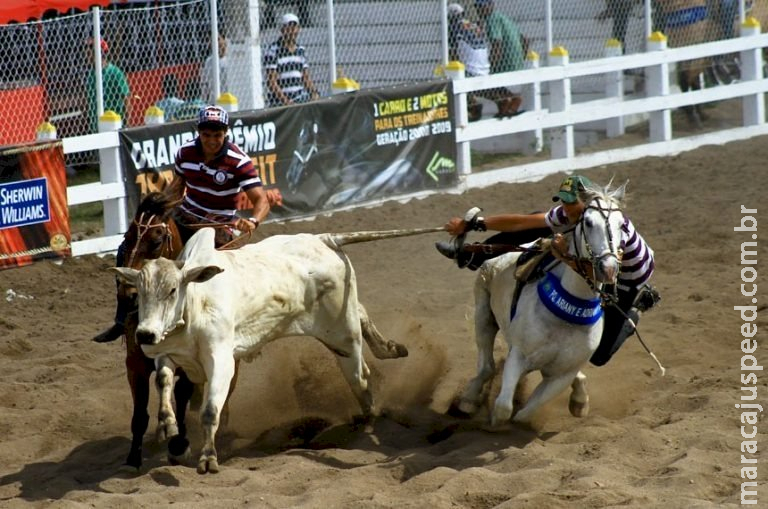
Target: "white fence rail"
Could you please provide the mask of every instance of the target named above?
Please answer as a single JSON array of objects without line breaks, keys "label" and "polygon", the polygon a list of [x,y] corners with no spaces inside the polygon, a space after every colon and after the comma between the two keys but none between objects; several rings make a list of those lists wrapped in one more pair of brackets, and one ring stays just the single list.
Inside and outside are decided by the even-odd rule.
[{"label": "white fence rail", "polygon": [[[459,170],[463,174],[462,187],[481,187],[500,182],[511,182],[537,179],[549,174],[645,157],[670,155],[709,144],[716,144],[768,134],[768,127],[765,122],[765,94],[768,90],[768,82],[763,75],[763,52],[768,46],[768,34],[760,34],[759,26],[745,24],[741,38],[667,50],[662,39],[656,49],[643,54],[612,57],[568,65],[567,59],[550,58],[550,66],[511,73],[455,80],[456,108],[456,136]],[[102,201],[105,205],[105,237],[73,242],[73,256],[116,250],[128,222],[122,203],[126,196],[119,159],[119,141],[116,131],[63,140],[65,153],[99,149],[102,158],[101,183],[69,187],[68,192],[69,205]],[[543,136],[548,133],[552,156],[547,160],[478,173],[471,173],[470,144],[474,140],[529,132],[536,147],[544,146]],[[573,128],[575,124],[604,121],[608,124],[621,117],[646,112],[649,117],[649,135],[646,143],[625,148],[580,155],[575,154]],[[738,52],[742,63],[742,77],[738,83],[683,93],[670,93],[670,67],[678,62]],[[468,124],[466,110],[466,93],[500,86],[522,87],[527,92],[527,104],[543,104],[540,97],[529,97],[548,85],[550,92],[560,91],[548,104],[506,120],[489,119]],[[675,139],[671,122],[671,111],[680,107],[741,97],[743,126]],[[629,99],[614,95],[609,85],[605,98],[570,104],[570,79],[584,76],[601,77],[609,84],[622,70],[643,68],[647,79],[646,97]],[[612,133],[621,134],[620,128]]]}]

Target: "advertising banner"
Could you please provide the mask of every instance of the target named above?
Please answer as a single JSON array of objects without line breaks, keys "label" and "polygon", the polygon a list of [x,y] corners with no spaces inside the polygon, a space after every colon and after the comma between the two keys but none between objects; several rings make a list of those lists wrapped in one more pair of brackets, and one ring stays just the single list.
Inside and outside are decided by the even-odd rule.
[{"label": "advertising banner", "polygon": [[[307,104],[272,109],[233,113],[230,118],[229,138],[251,157],[267,190],[282,195],[282,205],[273,206],[271,217],[290,217],[331,210],[351,205],[425,190],[455,186],[457,182],[451,81],[442,81],[417,85],[368,90],[336,96]],[[120,130],[122,152],[129,179],[136,183],[136,196],[163,188],[173,177],[173,160],[179,147],[197,136],[192,122],[176,122],[160,125]],[[250,208],[247,199],[243,198],[242,208]]]},{"label": "advertising banner", "polygon": [[71,243],[66,192],[67,185],[62,144],[58,141],[0,148],[0,268],[23,266],[42,259],[56,259],[71,255]]}]

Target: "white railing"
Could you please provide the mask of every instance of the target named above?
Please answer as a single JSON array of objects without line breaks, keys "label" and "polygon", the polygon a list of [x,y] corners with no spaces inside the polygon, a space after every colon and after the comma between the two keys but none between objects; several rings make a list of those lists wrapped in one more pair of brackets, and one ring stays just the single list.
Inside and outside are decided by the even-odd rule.
[{"label": "white railing", "polygon": [[[569,65],[562,52],[554,52],[548,66],[509,73],[480,77],[455,79],[454,84],[458,166],[462,176],[461,187],[484,187],[495,183],[534,180],[553,173],[575,170],[651,156],[671,155],[708,144],[718,144],[768,134],[768,126],[765,122],[765,94],[768,90],[768,81],[763,76],[763,51],[768,45],[768,34],[760,34],[760,28],[747,20],[741,38],[667,50],[663,39],[653,38],[648,53],[611,57]],[[108,252],[116,249],[128,224],[123,204],[126,197],[119,160],[119,141],[116,131],[63,140],[65,153],[99,149],[102,160],[100,183],[68,187],[69,205],[102,201],[105,205],[105,237],[73,242],[73,255]],[[472,174],[469,148],[472,141],[503,135],[526,133],[533,137],[532,146],[542,147],[544,129],[548,131],[551,159]],[[743,74],[739,83],[683,93],[670,93],[670,66],[679,62],[739,52]],[[466,109],[466,94],[474,91],[504,86],[522,86],[528,93],[541,94],[542,84],[548,84],[550,92],[559,91],[556,99],[550,100],[549,108],[542,108],[540,97],[526,97],[526,104],[539,106],[513,118],[503,120],[491,119],[468,123]],[[735,98],[742,98],[743,127],[674,139],[670,111],[680,107]],[[614,135],[622,134],[623,128],[615,119],[645,112],[649,117],[649,137],[647,143],[626,148],[575,155],[573,125],[604,120]],[[570,79],[596,75],[606,78],[606,97],[574,104],[570,103]],[[622,70],[644,68],[646,79],[646,97],[626,100],[610,84]]]}]

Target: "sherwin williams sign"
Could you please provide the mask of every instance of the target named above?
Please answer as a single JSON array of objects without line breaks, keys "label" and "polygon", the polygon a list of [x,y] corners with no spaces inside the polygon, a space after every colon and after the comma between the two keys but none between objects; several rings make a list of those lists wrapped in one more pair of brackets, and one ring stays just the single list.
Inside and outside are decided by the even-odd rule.
[{"label": "sherwin williams sign", "polygon": [[0,149],[0,268],[23,266],[42,259],[56,259],[71,255],[71,243],[66,190],[67,186],[62,145],[60,141],[24,145]]}]

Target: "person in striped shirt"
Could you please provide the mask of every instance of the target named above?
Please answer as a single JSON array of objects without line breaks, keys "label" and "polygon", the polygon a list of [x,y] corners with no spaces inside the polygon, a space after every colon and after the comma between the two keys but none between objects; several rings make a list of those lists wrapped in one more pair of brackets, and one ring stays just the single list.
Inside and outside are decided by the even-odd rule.
[{"label": "person in striped shirt", "polygon": [[[227,139],[228,125],[228,113],[220,106],[207,106],[200,110],[197,123],[198,137],[180,147],[175,158],[175,178],[164,191],[172,200],[182,200],[176,211],[175,219],[184,243],[197,230],[193,225],[213,222],[233,225],[235,229],[246,233],[254,230],[269,213],[270,207],[260,178],[249,156]],[[243,218],[236,213],[238,197],[242,190],[253,205],[251,217]],[[232,230],[225,228],[217,228],[217,245],[223,245],[233,238]]]},{"label": "person in striped shirt", "polygon": [[[163,191],[174,201],[180,201],[174,212],[174,218],[179,230],[179,234],[184,244],[198,229],[193,225],[209,223],[220,223],[228,226],[216,229],[216,246],[220,247],[235,238],[232,227],[244,233],[254,231],[269,213],[270,205],[259,176],[249,156],[227,139],[228,117],[227,111],[218,106],[206,106],[199,111],[197,125],[198,137],[180,147],[175,158],[175,178]],[[99,344],[114,341],[125,333],[125,321],[134,306],[132,302],[118,297],[113,325],[92,339]],[[254,206],[250,217],[242,217],[236,213],[238,197],[242,190]],[[116,266],[125,266],[125,239],[117,249]]]},{"label": "person in striped shirt", "polygon": [[[553,200],[560,203],[547,211],[530,214],[506,214],[477,218],[469,224],[465,219],[457,217],[450,219],[445,226],[446,231],[455,236],[461,235],[471,228],[481,231],[492,230],[502,232],[487,239],[484,244],[500,244],[521,245],[553,234],[553,254],[565,263],[575,264],[565,256],[568,246],[562,234],[572,228],[579,220],[585,208],[583,193],[593,185],[587,177],[575,175],[564,179]],[[617,281],[618,309],[612,306],[605,307],[603,333],[600,344],[590,360],[592,364],[599,366],[605,365],[621,346],[635,331],[626,319],[625,314],[637,325],[641,312],[649,310],[660,298],[657,291],[648,283],[655,267],[654,252],[637,231],[629,218],[625,216],[620,247],[623,252],[621,268]],[[435,247],[443,255],[455,260],[460,268],[465,267],[475,270],[494,255],[462,251],[455,243],[438,242]]]},{"label": "person in striped shirt", "polygon": [[271,44],[265,52],[263,60],[267,75],[267,102],[269,107],[274,107],[299,103],[304,103],[318,98],[319,94],[310,77],[309,68],[305,48],[298,44],[297,40],[300,29],[299,19],[295,14],[287,13],[281,18],[281,37]]}]

